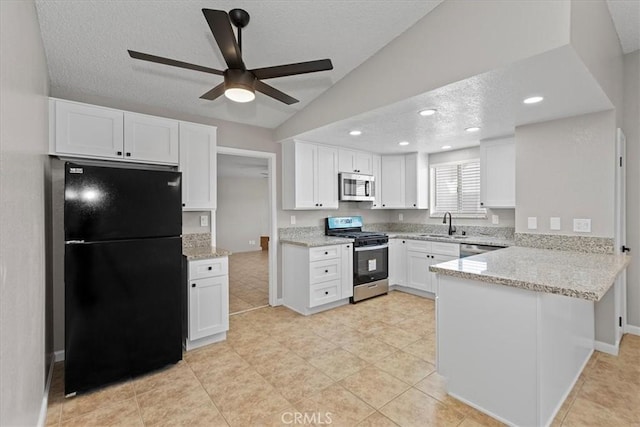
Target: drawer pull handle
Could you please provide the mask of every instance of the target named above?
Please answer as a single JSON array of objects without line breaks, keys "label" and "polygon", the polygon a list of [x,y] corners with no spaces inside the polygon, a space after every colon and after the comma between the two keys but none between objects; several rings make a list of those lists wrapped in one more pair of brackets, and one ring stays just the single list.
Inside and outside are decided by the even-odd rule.
[{"label": "drawer pull handle", "polygon": [[208,270],[212,270],[212,266],[210,266],[209,265]]},{"label": "drawer pull handle", "polygon": [[378,286],[377,284],[372,284],[374,285],[369,285],[368,288],[374,288]]}]

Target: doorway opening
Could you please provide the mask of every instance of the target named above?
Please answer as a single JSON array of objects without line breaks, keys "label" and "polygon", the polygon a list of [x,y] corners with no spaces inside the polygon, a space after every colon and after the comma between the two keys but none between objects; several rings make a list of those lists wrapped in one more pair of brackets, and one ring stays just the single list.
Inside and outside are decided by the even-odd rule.
[{"label": "doorway opening", "polygon": [[224,147],[218,147],[217,178],[216,245],[233,252],[229,259],[229,313],[233,315],[269,305],[277,305],[277,292],[276,288],[277,242],[276,200],[275,179],[275,153],[262,152]]}]

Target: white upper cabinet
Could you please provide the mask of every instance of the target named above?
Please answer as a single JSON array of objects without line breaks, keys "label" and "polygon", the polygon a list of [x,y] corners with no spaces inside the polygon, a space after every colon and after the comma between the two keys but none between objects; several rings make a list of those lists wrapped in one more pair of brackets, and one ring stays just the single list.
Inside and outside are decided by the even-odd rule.
[{"label": "white upper cabinet", "polygon": [[373,209],[378,209],[382,208],[382,186],[381,179],[382,181],[381,168],[382,170],[381,161],[381,155],[373,154],[372,157],[372,174],[374,177],[374,192],[375,200],[372,202],[371,207]]},{"label": "white upper cabinet", "polygon": [[339,161],[338,168],[339,172],[356,173],[369,174],[369,175],[373,174],[373,155],[370,153],[340,148],[338,151],[339,155]]},{"label": "white upper cabinet", "polygon": [[180,156],[179,168],[182,173],[182,197],[184,210],[208,210],[216,208],[217,155],[216,150],[216,128],[208,126],[185,122],[179,122]]},{"label": "white upper cabinet", "polygon": [[128,160],[168,164],[178,164],[179,156],[179,121],[129,112],[124,112],[124,133],[125,149],[124,156]]},{"label": "white upper cabinet", "polygon": [[410,153],[405,156],[405,207],[411,209],[428,209],[428,195],[429,191],[428,184],[428,168],[427,155],[423,153]]},{"label": "white upper cabinet", "polygon": [[515,208],[515,141],[513,137],[488,141],[481,141],[480,150],[481,192],[481,206],[492,208]]},{"label": "white upper cabinet", "polygon": [[50,114],[52,114],[51,120],[55,123],[53,133],[55,137],[52,151],[61,154],[78,155],[104,158],[119,159],[123,158],[124,148],[123,113],[121,111],[76,103],[51,100]]},{"label": "white upper cabinet", "polygon": [[404,155],[386,155],[381,157],[381,196],[380,201],[383,208],[392,209],[405,208],[405,160]]},{"label": "white upper cabinet", "polygon": [[283,209],[338,209],[338,149],[326,146],[298,141],[289,141],[282,144],[283,156],[283,193],[282,197]]},{"label": "white upper cabinet", "polygon": [[174,120],[68,101],[51,99],[50,104],[50,118],[52,135],[51,154],[88,158],[117,160],[142,163],[178,165],[179,151],[178,121]]}]

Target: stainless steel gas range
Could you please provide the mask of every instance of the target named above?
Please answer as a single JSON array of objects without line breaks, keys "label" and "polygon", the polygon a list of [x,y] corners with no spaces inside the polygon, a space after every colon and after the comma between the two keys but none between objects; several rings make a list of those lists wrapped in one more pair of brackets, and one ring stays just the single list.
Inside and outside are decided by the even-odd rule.
[{"label": "stainless steel gas range", "polygon": [[325,234],[329,235],[354,239],[353,274],[354,293],[351,299],[352,303],[387,293],[389,288],[388,279],[388,235],[381,233],[362,231],[362,216],[350,216],[348,217],[327,217],[325,223]]}]

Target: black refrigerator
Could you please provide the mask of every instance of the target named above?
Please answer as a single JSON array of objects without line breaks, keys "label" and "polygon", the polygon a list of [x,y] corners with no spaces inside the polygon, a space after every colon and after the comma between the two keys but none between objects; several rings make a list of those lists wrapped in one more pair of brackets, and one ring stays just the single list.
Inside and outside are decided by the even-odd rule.
[{"label": "black refrigerator", "polygon": [[65,167],[64,204],[65,262],[65,394],[87,391],[96,387],[138,375],[178,361],[182,358],[182,254],[181,233],[182,229],[181,174],[173,171],[130,169],[88,165],[66,162]]}]

